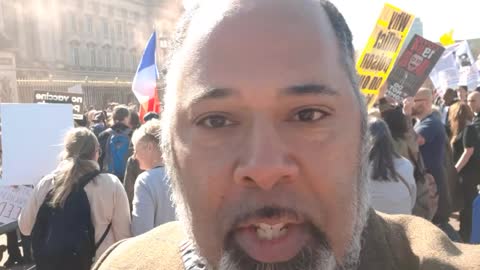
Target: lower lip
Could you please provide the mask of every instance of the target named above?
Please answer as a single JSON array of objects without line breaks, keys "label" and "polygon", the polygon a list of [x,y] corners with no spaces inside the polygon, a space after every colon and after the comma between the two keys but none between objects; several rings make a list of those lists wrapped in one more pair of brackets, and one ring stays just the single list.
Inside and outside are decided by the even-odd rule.
[{"label": "lower lip", "polygon": [[292,224],[288,226],[286,234],[276,239],[270,240],[266,240],[258,238],[255,227],[250,227],[237,230],[234,235],[235,239],[242,249],[252,258],[260,262],[267,263],[276,263],[288,261],[296,256],[304,246],[306,246],[311,237],[304,225],[298,224]]}]

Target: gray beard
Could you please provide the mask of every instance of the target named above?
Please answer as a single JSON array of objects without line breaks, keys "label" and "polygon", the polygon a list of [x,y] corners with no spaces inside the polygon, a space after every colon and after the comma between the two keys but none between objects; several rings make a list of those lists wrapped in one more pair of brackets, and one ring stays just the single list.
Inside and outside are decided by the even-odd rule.
[{"label": "gray beard", "polygon": [[[363,138],[363,143],[359,155],[358,161],[357,190],[358,200],[351,202],[357,210],[353,230],[352,238],[343,258],[337,260],[330,248],[323,248],[316,245],[316,248],[306,247],[293,259],[287,262],[271,264],[255,262],[250,258],[242,258],[244,254],[233,251],[224,252],[219,262],[212,266],[212,262],[207,262],[202,258],[202,262],[208,270],[357,270],[360,258],[362,234],[366,224],[368,216],[369,204],[368,181],[368,155],[365,138]],[[174,154],[169,143],[163,140],[162,147],[167,173],[169,177],[172,199],[175,206],[177,218],[183,225],[186,234],[193,244],[196,251],[200,250],[195,240],[192,227],[191,212],[183,197],[182,189]]]}]

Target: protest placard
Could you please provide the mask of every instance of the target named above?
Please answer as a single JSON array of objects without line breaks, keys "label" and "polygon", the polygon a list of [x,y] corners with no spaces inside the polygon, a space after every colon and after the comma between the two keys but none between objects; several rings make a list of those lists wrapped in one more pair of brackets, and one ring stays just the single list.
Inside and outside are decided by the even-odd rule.
[{"label": "protest placard", "polygon": [[402,47],[406,37],[414,20],[414,16],[390,4],[386,4],[383,9],[364,50],[357,63],[356,68],[360,78],[360,88],[363,94],[369,97],[369,101],[368,106],[371,107],[375,101],[380,89],[385,82],[395,62]]},{"label": "protest placard", "polygon": [[1,186],[15,185],[35,185],[42,177],[55,169],[58,164],[58,159],[63,147],[63,140],[65,135],[69,129],[73,128],[72,113],[72,104],[0,104],[0,116],[2,120],[2,165],[3,174],[0,183]]},{"label": "protest placard", "polygon": [[445,49],[441,46],[437,44],[425,39],[419,35],[415,35],[397,62],[390,74],[387,80],[388,84],[386,95],[401,103],[405,97],[414,96],[426,79],[442,55]]},{"label": "protest placard", "polygon": [[475,64],[475,59],[474,59],[467,41],[463,41],[450,46],[446,48],[439,61],[430,74],[430,77],[434,86],[439,94],[443,94],[447,88],[451,88],[455,89],[459,86],[463,85],[468,86],[469,89],[473,89],[480,83],[478,70]]},{"label": "protest placard", "polygon": [[6,224],[17,221],[20,214],[23,209],[27,203],[32,193],[33,189],[34,188],[23,186],[14,187],[0,186],[0,224]]},{"label": "protest placard", "polygon": [[82,120],[84,113],[84,94],[72,93],[53,92],[49,91],[34,91],[34,103],[53,103],[68,104],[72,104],[73,108],[73,118],[77,120]]}]

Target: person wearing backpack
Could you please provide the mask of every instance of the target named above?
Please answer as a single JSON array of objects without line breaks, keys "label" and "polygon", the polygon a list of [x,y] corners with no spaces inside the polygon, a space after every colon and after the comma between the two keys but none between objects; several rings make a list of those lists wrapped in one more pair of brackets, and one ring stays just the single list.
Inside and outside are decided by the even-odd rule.
[{"label": "person wearing backpack", "polygon": [[131,114],[128,108],[122,104],[114,108],[112,117],[113,125],[99,135],[99,140],[102,151],[102,154],[99,159],[99,164],[102,171],[116,175],[122,182],[125,173],[126,165],[129,155],[129,151],[131,140],[131,131],[130,120]]},{"label": "person wearing backpack", "polygon": [[31,235],[32,239],[33,256],[35,261],[37,270],[87,270],[98,257],[114,243],[131,236],[130,227],[131,223],[128,200],[124,189],[118,178],[110,174],[100,174],[99,167],[97,161],[101,150],[95,135],[88,128],[75,128],[68,132],[65,139],[61,161],[56,169],[50,174],[46,176],[37,184],[29,201],[21,213],[19,219],[19,229],[25,235]]}]

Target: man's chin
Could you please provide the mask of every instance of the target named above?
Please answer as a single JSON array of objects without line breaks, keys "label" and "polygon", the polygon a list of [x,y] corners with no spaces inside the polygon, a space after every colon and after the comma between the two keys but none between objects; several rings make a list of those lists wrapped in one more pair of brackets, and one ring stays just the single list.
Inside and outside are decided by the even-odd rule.
[{"label": "man's chin", "polygon": [[227,242],[225,253],[223,254],[219,269],[224,270],[271,269],[281,270],[300,269],[305,270],[328,269],[335,269],[335,258],[327,241],[325,235],[321,232],[314,229],[312,225],[303,224],[291,224],[281,235],[275,234],[273,238],[271,235],[264,235],[253,228],[241,228],[231,233]]},{"label": "man's chin", "polygon": [[280,263],[290,261],[302,251],[312,240],[312,236],[305,224],[290,224],[275,233],[271,233],[270,235],[265,235],[256,228],[252,226],[245,228],[239,229],[234,232],[234,240],[238,245],[248,256],[257,261],[263,263]]}]

